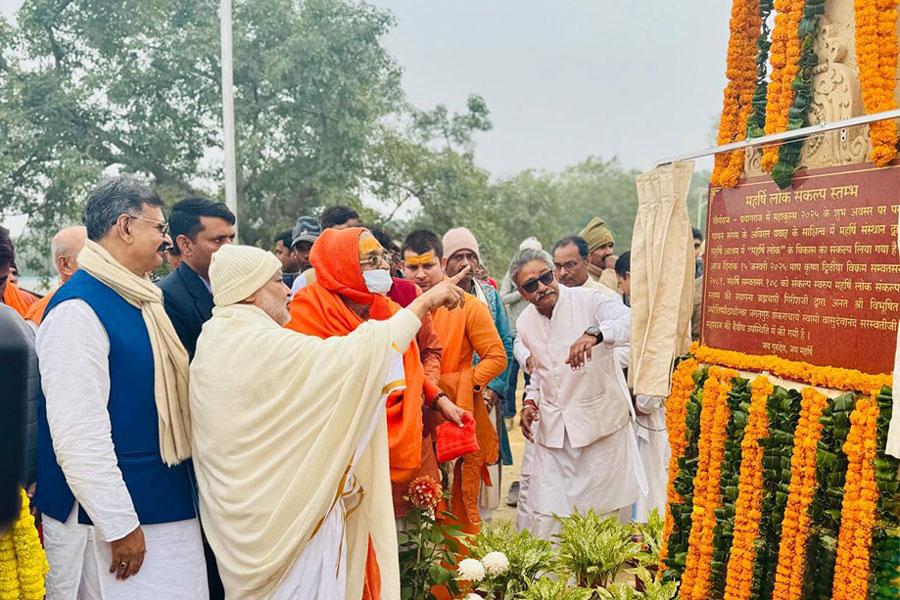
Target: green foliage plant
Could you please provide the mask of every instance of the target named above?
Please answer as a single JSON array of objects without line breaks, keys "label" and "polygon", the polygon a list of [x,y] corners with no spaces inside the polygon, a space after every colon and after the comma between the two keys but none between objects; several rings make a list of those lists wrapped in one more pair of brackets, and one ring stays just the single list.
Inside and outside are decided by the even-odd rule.
[{"label": "green foliage plant", "polygon": [[558,545],[557,570],[562,575],[571,576],[579,586],[591,588],[606,587],[627,563],[634,561],[640,562],[644,555],[639,544],[633,541],[631,529],[621,524],[614,518],[602,518],[590,508],[585,514],[577,512],[565,517],[554,517],[559,521],[561,528],[557,535]]},{"label": "green foliage plant", "polygon": [[504,520],[484,525],[478,536],[474,539],[470,549],[473,557],[482,559],[491,552],[502,552],[509,561],[509,568],[505,573],[498,575],[489,575],[477,586],[478,590],[490,593],[488,597],[496,600],[511,599],[524,592],[528,584],[553,568],[553,552],[550,542],[535,537],[527,530],[516,532],[512,523]]}]

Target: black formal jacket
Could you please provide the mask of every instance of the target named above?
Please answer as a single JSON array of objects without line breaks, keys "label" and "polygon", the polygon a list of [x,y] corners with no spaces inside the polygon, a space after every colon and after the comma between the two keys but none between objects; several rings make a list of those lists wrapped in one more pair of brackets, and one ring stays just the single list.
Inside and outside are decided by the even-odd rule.
[{"label": "black formal jacket", "polygon": [[214,304],[212,295],[202,280],[186,263],[182,262],[178,268],[161,280],[158,284],[164,294],[164,307],[183,345],[192,360],[195,350],[197,340],[201,332],[202,325],[211,317]]}]

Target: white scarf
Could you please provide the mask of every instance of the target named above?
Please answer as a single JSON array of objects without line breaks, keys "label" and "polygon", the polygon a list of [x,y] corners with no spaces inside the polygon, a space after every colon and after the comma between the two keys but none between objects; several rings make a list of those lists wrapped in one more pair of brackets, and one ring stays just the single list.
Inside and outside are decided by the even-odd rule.
[{"label": "white scarf", "polygon": [[159,443],[162,460],[170,467],[190,457],[191,451],[191,422],[188,393],[189,359],[162,304],[162,291],[147,278],[135,275],[115,259],[104,247],[88,239],[78,258],[79,267],[111,288],[127,302],[141,311],[150,340],[154,363],[154,394],[159,422]]}]

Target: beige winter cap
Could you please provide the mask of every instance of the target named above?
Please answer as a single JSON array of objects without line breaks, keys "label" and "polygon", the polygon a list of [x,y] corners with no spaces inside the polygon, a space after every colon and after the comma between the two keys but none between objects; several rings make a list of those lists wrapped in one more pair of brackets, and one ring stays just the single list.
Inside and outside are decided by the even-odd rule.
[{"label": "beige winter cap", "polygon": [[274,274],[280,272],[282,266],[279,260],[271,253],[256,247],[240,245],[227,244],[213,254],[209,270],[210,283],[216,306],[226,306],[240,302],[250,296],[266,284]]}]

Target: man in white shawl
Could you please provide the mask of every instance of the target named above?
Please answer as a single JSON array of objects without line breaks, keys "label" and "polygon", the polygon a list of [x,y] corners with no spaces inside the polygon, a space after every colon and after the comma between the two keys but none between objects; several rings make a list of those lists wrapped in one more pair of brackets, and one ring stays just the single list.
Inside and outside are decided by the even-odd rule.
[{"label": "man in white shawl", "polygon": [[209,274],[215,303],[212,319],[204,325],[191,366],[190,390],[193,430],[193,453],[205,532],[216,555],[227,598],[253,599],[358,600],[362,597],[369,543],[377,556],[381,587],[372,594],[388,600],[400,600],[396,534],[391,492],[384,398],[403,384],[402,352],[415,336],[425,312],[443,305],[453,307],[463,299],[454,279],[440,284],[386,321],[368,320],[348,336],[323,339],[305,336],[282,327],[288,320],[289,289],[282,283],[281,263],[271,253],[245,246],[226,246],[213,256]]}]

